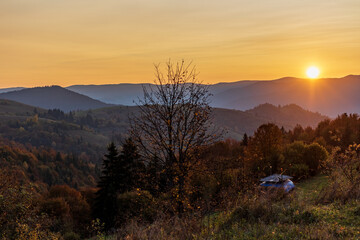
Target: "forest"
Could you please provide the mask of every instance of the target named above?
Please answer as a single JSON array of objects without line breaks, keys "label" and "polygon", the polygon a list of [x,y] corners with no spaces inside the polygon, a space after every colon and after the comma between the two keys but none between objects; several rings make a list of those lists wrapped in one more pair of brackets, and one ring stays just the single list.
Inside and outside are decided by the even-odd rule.
[{"label": "forest", "polygon": [[[83,156],[69,155],[50,150],[27,146],[5,139],[1,139],[1,184],[0,189],[1,229],[2,239],[79,239],[117,235],[123,238],[129,236],[136,240],[152,236],[183,239],[186,233],[188,238],[206,239],[209,235],[219,239],[228,234],[230,221],[238,221],[237,228],[241,229],[243,221],[255,224],[282,223],[284,216],[271,216],[273,209],[263,209],[259,201],[269,201],[268,208],[273,208],[272,204],[288,204],[295,199],[296,191],[288,195],[281,193],[264,193],[258,189],[258,178],[279,172],[295,177],[294,183],[308,181],[319,176],[327,176],[328,183],[325,188],[314,197],[316,205],[325,206],[336,203],[346,206],[359,200],[360,195],[359,182],[359,162],[360,146],[351,142],[360,142],[360,117],[354,114],[349,115],[343,114],[335,119],[322,121],[315,129],[298,126],[291,131],[283,131],[274,124],[263,124],[250,138],[245,135],[242,141],[229,140],[219,141],[200,149],[197,163],[187,175],[186,192],[181,200],[186,203],[180,219],[174,199],[164,186],[165,177],[162,165],[154,160],[146,164],[139,154],[139,150],[132,140],[128,139],[121,145],[110,144],[104,157],[102,170]],[[310,227],[317,217],[315,212],[300,209],[297,205],[297,210],[287,208],[282,214],[300,214],[294,224]],[[339,235],[333,233],[333,237],[339,236],[350,237],[359,236],[355,228],[346,231]],[[174,221],[182,230],[175,228],[166,228],[165,221]],[[354,220],[358,220],[360,216],[358,206],[354,211]],[[222,215],[226,212],[232,212],[226,221]],[[182,224],[191,224],[193,228],[187,228]],[[214,221],[211,226],[207,226],[207,221]],[[261,217],[258,211],[266,211]],[[345,227],[339,225],[334,231]],[[105,204],[108,208],[103,208],[100,204]],[[319,226],[313,226],[318,230]]]},{"label": "forest", "polygon": [[[73,112],[66,114],[56,109],[46,111],[36,108],[26,118],[5,121],[1,123],[2,136],[0,140],[0,239],[233,239],[319,239],[360,238],[360,227],[353,223],[360,222],[360,144],[360,117],[356,114],[343,114],[334,119],[323,119],[315,128],[298,126],[288,130],[273,123],[262,124],[250,135],[244,134],[242,140],[226,139],[223,132],[211,123],[211,109],[208,104],[208,91],[204,86],[193,81],[196,77],[195,71],[184,64],[174,66],[169,63],[166,77],[156,68],[158,87],[154,90],[144,90],[144,99],[139,103],[138,114],[131,116],[129,132],[124,138],[111,141],[100,150],[78,136],[65,132],[69,130],[92,133],[91,126],[101,124],[89,114],[76,116]],[[266,189],[259,186],[259,179],[275,173],[291,175],[298,188],[288,194],[282,189]]]}]

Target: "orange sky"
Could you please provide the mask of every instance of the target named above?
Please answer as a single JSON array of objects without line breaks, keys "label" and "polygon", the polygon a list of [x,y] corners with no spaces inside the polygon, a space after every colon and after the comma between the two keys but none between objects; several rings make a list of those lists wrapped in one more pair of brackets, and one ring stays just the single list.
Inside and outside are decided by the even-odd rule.
[{"label": "orange sky", "polygon": [[66,86],[74,84],[91,84],[152,82],[154,74],[153,64],[166,61],[170,58],[174,60],[192,60],[197,66],[200,73],[199,77],[207,83],[253,79],[273,79],[285,76],[305,77],[305,68],[310,65],[317,65],[321,69],[322,77],[340,77],[350,74],[359,74],[360,58],[360,0],[211,0],[184,0],[180,1],[158,0],[66,0],[59,1],[41,0],[0,0],[0,87],[57,85]]}]

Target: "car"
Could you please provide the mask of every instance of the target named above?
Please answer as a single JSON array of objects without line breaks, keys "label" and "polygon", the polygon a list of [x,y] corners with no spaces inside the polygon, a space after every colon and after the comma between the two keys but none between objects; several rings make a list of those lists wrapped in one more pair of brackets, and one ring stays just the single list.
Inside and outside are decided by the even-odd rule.
[{"label": "car", "polygon": [[268,187],[283,188],[287,193],[291,191],[295,188],[295,184],[291,181],[292,177],[290,176],[279,174],[274,174],[265,178],[260,179],[260,181],[263,182],[259,185],[263,187]]}]

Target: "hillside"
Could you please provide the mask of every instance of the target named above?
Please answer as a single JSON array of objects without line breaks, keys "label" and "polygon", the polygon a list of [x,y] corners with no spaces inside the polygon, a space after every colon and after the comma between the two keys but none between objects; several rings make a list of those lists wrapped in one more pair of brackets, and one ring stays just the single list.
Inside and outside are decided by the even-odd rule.
[{"label": "hillside", "polygon": [[[270,104],[265,104],[248,111],[244,111],[218,108],[213,108],[213,122],[215,126],[226,130],[225,138],[241,139],[244,133],[252,135],[254,132],[260,125],[271,122],[276,124],[280,127],[283,127],[287,130],[294,128],[298,124],[304,127],[310,126],[312,127],[316,127],[318,123],[327,118],[325,116],[307,111],[295,105],[277,107]],[[115,136],[120,136],[126,132],[129,126],[128,118],[133,114],[137,114],[138,108],[133,106],[117,106],[108,108],[99,109],[91,111],[91,116],[100,123],[97,127],[98,131],[103,133],[108,136],[112,134]]]},{"label": "hillside", "polygon": [[[67,152],[74,152],[80,154],[83,152],[91,156],[91,160],[95,161],[99,159],[105,150],[106,145],[112,140],[123,140],[129,129],[129,118],[138,111],[138,107],[116,106],[97,109],[89,111],[79,111],[71,114],[67,114],[58,110],[56,111],[42,109],[9,100],[0,100],[0,136],[8,139],[17,141],[24,144],[29,143],[36,147],[42,146],[47,147],[51,147],[57,150]],[[242,139],[244,133],[251,135],[261,124],[272,122],[288,130],[299,124],[304,127],[309,126],[315,127],[318,123],[326,117],[319,114],[306,111],[295,105],[281,107],[277,107],[269,104],[265,104],[248,111],[244,111],[215,108],[213,114],[213,122],[216,127],[226,130],[225,138]]]},{"label": "hillside", "polygon": [[150,84],[111,84],[107,85],[74,85],[65,88],[78,93],[82,94],[109,104],[117,104],[131,106],[135,105],[133,101],[136,101],[138,97],[142,97],[143,91],[143,86],[148,87],[154,85]]},{"label": "hillside", "polygon": [[24,144],[30,144],[35,147],[51,148],[66,153],[74,153],[80,155],[88,155],[87,158],[94,162],[99,161],[110,139],[86,125],[86,117],[76,117],[72,114],[66,114],[59,110],[47,110],[9,100],[0,99],[0,137]]},{"label": "hillside", "polygon": [[247,113],[252,114],[263,119],[267,119],[269,121],[274,123],[281,124],[286,128],[294,128],[294,123],[298,123],[304,127],[308,126],[315,127],[320,121],[324,120],[324,116],[319,113],[315,113],[304,109],[297,105],[293,104],[281,106],[275,106],[271,104],[267,103],[266,104],[262,104],[252,109],[245,111]]},{"label": "hillside", "polygon": [[34,109],[36,108],[36,111],[41,112],[45,112],[46,110],[34,107],[29,105],[5,99],[0,99],[0,116],[30,116],[34,114]]},{"label": "hillside", "polygon": [[31,88],[8,92],[0,94],[0,99],[6,99],[15,101],[33,106],[42,108],[47,109],[52,109],[56,108],[66,112],[77,110],[84,110],[100,108],[110,106],[110,105],[83,95],[79,94],[58,86],[53,86],[49,87],[41,87]]},{"label": "hillside", "polygon": [[[360,100],[358,93],[360,89],[360,75],[350,75],[342,78],[325,78],[314,80],[287,77],[270,81],[242,81],[209,85],[209,89],[213,96],[211,100],[212,107],[242,110],[247,110],[255,107],[261,104],[268,103],[276,105],[282,105],[295,104],[314,112],[319,112],[329,116],[334,117],[345,112],[350,113],[360,113],[360,106],[357,104]],[[127,105],[133,105],[137,98],[142,96],[142,84],[117,84],[115,85],[79,85],[69,86],[68,89],[104,102],[109,103]],[[144,84],[146,87],[150,84]]]}]

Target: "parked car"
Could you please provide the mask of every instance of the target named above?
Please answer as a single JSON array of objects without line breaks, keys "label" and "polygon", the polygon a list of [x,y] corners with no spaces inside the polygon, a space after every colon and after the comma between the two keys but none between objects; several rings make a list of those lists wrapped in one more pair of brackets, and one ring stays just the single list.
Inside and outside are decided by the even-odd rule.
[{"label": "parked car", "polygon": [[287,192],[289,192],[295,188],[295,184],[291,181],[292,177],[290,176],[278,174],[274,174],[265,178],[260,179],[261,182],[260,186],[267,187],[271,187],[282,188]]}]

